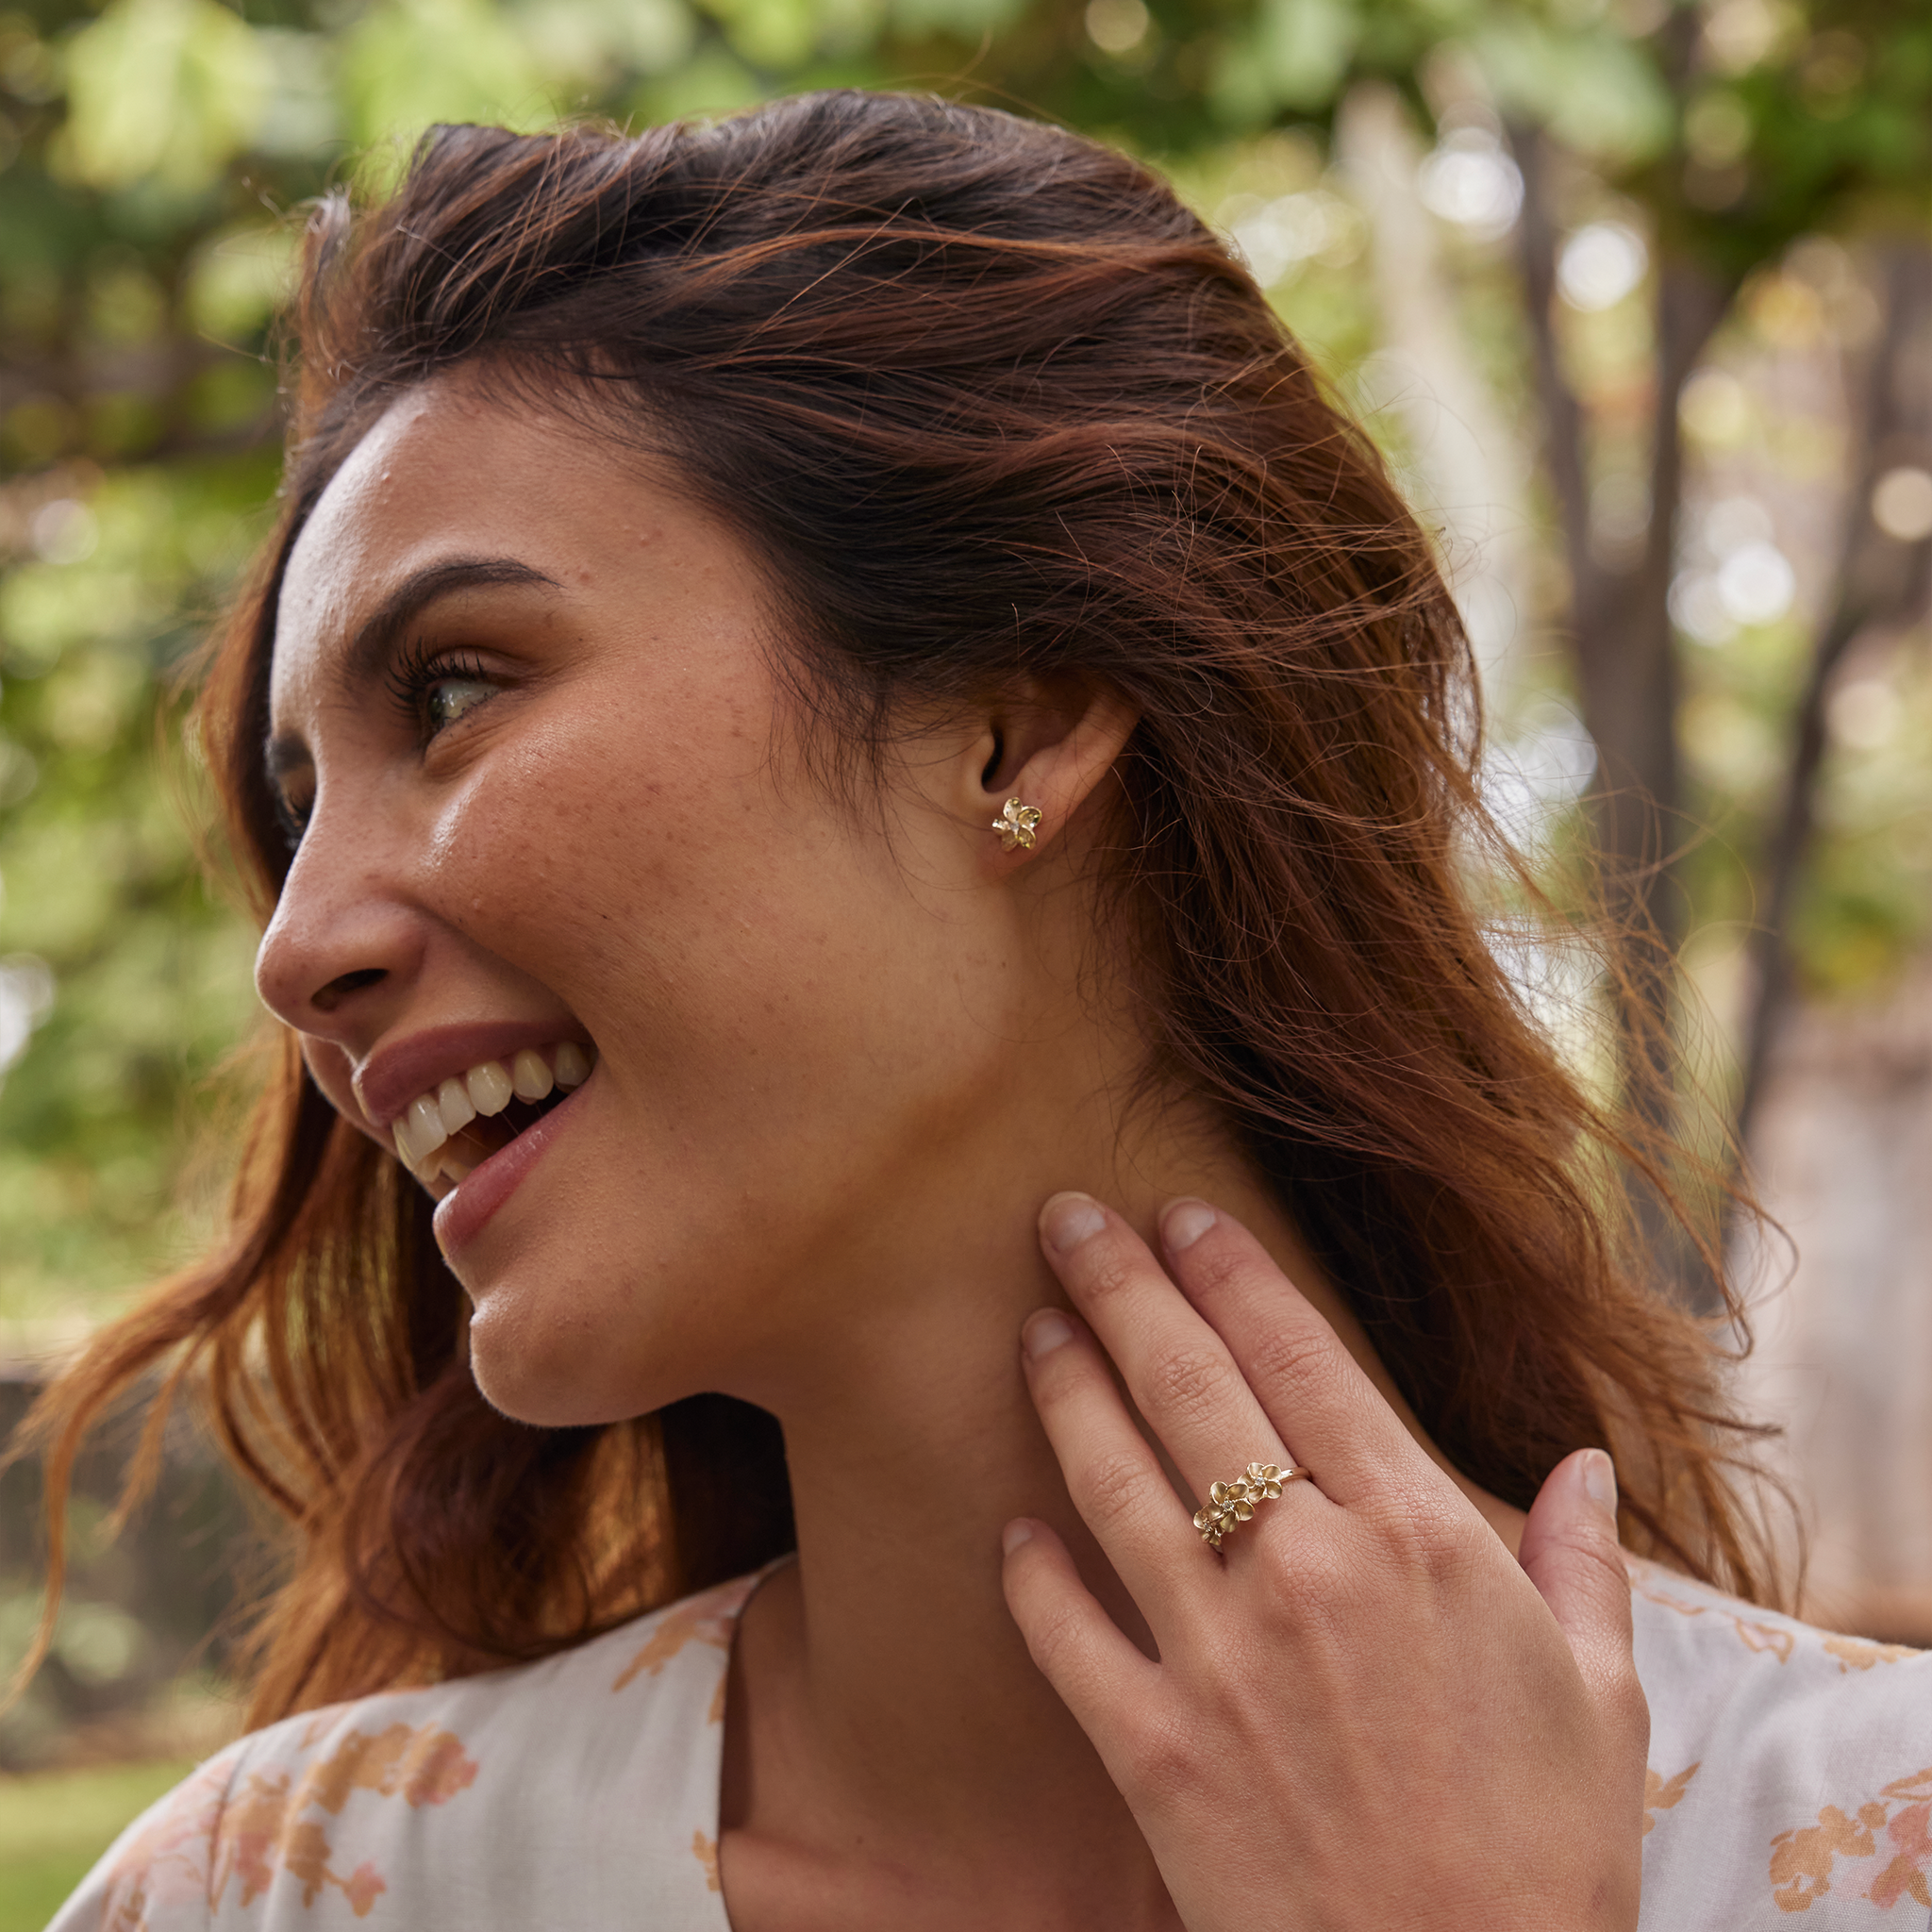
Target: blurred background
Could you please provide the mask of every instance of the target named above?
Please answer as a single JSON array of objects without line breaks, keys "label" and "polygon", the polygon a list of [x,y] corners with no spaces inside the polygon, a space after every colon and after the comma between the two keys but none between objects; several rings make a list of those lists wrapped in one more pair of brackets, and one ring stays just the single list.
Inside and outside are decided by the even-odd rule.
[{"label": "blurred background", "polygon": [[[246,1098],[252,936],[196,864],[204,793],[180,692],[197,643],[264,525],[280,461],[271,321],[308,201],[332,185],[380,188],[432,120],[656,122],[829,83],[921,87],[1055,117],[1147,158],[1241,251],[1318,366],[1365,417],[1442,543],[1487,680],[1491,796],[1557,891],[1587,838],[1609,854],[1612,909],[1646,917],[1665,947],[1633,951],[1621,1005],[1563,947],[1522,950],[1526,987],[1556,1023],[1595,1007],[1575,1048],[1607,1089],[1625,1076],[1647,1012],[1673,1029],[1690,1074],[1665,1106],[1720,1170],[1735,1142],[1796,1246],[1739,1235],[1730,1263],[1757,1298],[1758,1348],[1739,1371],[1746,1399],[1787,1426],[1779,1453],[1811,1523],[1810,1614],[1882,1638],[1932,1641],[1932,10],[1860,0],[13,0],[0,32],[0,1431],[17,1419],[49,1361],[203,1237],[225,1177],[219,1124]],[[102,1534],[122,1449],[104,1441],[84,1475],[78,1567],[50,1667],[0,1724],[0,1928],[39,1924],[120,1822],[229,1725],[221,1636],[250,1539],[206,1445],[181,1432],[156,1506],[118,1542]],[[20,1656],[37,1610],[33,1470],[0,1477],[0,1668]]]}]

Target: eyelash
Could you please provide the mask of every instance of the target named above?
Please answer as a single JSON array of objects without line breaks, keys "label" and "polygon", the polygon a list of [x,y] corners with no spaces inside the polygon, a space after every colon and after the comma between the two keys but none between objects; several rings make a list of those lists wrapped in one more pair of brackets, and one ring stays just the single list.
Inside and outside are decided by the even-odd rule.
[{"label": "eyelash", "polygon": [[460,679],[488,684],[489,676],[476,658],[461,652],[433,652],[425,641],[417,640],[406,645],[388,672],[385,682],[398,710],[415,727],[420,742],[425,745],[443,728],[433,724],[425,709],[428,693],[440,682]]},{"label": "eyelash", "polygon": [[297,814],[288,804],[278,786],[271,787],[274,809],[288,851],[291,856],[297,851],[307,829],[307,816]]}]

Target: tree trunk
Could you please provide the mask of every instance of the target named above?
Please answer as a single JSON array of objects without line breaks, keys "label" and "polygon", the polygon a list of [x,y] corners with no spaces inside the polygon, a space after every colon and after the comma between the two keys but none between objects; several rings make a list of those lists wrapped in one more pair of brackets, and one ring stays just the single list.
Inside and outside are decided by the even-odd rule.
[{"label": "tree trunk", "polygon": [[1859,450],[1850,477],[1833,592],[1814,645],[1805,688],[1794,712],[1782,803],[1765,839],[1755,882],[1755,919],[1747,947],[1752,1000],[1741,1049],[1742,1074],[1734,1116],[1733,1143],[1743,1154],[1760,1107],[1772,1048],[1790,1005],[1793,976],[1789,924],[1816,825],[1817,790],[1826,746],[1825,710],[1835,675],[1856,642],[1877,627],[1908,620],[1925,602],[1932,578],[1932,539],[1907,545],[1886,537],[1874,523],[1870,503],[1876,480],[1893,461],[1932,458],[1932,397],[1924,394],[1924,368],[1932,358],[1932,250],[1916,241],[1892,243],[1881,253],[1878,278],[1883,322],[1871,358],[1855,431]]},{"label": "tree trunk", "polygon": [[1683,799],[1675,734],[1677,674],[1668,599],[1684,468],[1678,408],[1681,390],[1736,291],[1684,258],[1665,257],[1657,274],[1657,381],[1652,417],[1651,507],[1643,554],[1635,570],[1611,569],[1592,555],[1585,412],[1562,368],[1555,314],[1557,232],[1550,205],[1551,144],[1540,128],[1512,129],[1512,142],[1525,186],[1518,242],[1549,476],[1556,494],[1572,584],[1571,628],[1583,720],[1598,754],[1591,802],[1607,913],[1616,941],[1619,1039],[1625,1100],[1641,1120],[1667,1131],[1673,1111],[1667,1042],[1675,951],[1685,934],[1686,907],[1674,867]]}]

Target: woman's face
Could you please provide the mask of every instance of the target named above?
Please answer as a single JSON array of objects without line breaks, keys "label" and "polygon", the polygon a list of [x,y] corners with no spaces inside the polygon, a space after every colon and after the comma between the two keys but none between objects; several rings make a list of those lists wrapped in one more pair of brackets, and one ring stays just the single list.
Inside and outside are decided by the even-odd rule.
[{"label": "woman's face", "polygon": [[472,1359],[482,1390],[507,1412],[547,1424],[611,1420],[707,1387],[761,1395],[779,1363],[849,1307],[853,1281],[940,1174],[971,1181],[990,1126],[1029,1079],[1053,1076],[1038,1022],[1039,948],[967,785],[991,746],[972,723],[920,740],[873,813],[830,799],[803,774],[789,737],[758,570],[743,546],[681,495],[579,430],[455,382],[429,386],[398,401],[333,479],[293,549],[280,600],[273,666],[271,768],[303,835],[257,967],[263,1000],[300,1035],[312,1074],[339,1110],[388,1145],[398,1116],[414,1152],[438,1131],[417,1102],[441,1094],[446,1124],[502,1092],[491,1069],[580,1075],[565,1099],[483,1112],[426,1159],[443,1252],[473,1298]]}]

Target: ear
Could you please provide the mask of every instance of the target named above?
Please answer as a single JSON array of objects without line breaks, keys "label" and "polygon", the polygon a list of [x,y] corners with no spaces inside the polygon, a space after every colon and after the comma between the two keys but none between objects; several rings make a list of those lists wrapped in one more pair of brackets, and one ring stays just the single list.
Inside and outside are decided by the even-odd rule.
[{"label": "ear", "polygon": [[1115,762],[1139,720],[1139,713],[1115,692],[1085,681],[1069,679],[1024,689],[986,708],[969,758],[960,771],[963,808],[985,830],[989,851],[1005,862],[1024,863],[1030,848],[1004,851],[993,828],[1007,800],[1014,798],[1039,811],[1032,852],[1057,841]]}]

